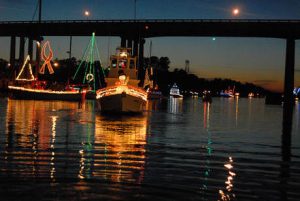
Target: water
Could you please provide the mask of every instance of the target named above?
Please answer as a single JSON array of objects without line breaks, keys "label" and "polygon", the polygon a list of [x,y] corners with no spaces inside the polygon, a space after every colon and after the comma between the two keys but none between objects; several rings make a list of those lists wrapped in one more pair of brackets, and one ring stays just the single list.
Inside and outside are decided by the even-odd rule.
[{"label": "water", "polygon": [[139,116],[104,116],[95,111],[95,101],[88,101],[84,104],[54,101],[20,101],[1,98],[0,103],[0,188],[1,200],[122,200],[299,200],[300,174],[300,104],[296,105],[294,113],[291,150],[282,145],[282,108],[278,106],[266,106],[263,99],[230,99],[214,98],[212,104],[204,104],[198,99],[173,99],[160,102],[149,102],[148,111]]}]

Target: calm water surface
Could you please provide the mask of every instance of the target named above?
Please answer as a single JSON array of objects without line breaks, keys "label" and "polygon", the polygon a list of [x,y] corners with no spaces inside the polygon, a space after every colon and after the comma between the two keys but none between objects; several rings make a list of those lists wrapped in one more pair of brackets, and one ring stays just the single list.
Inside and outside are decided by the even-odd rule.
[{"label": "calm water surface", "polygon": [[134,200],[277,200],[300,200],[300,104],[296,105],[294,112],[291,149],[282,146],[282,108],[278,106],[266,106],[263,99],[229,99],[215,98],[212,104],[204,104],[198,99],[174,99],[158,102],[150,102],[144,114],[139,116],[103,116],[94,109],[96,104],[93,100],[82,104],[65,102],[29,101],[21,101],[2,98],[0,104],[0,192],[1,200]]}]

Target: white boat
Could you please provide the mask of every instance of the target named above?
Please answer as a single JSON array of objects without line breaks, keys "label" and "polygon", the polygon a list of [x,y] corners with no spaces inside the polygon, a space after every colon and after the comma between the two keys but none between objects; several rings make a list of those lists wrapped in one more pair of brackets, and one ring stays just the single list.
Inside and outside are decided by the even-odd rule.
[{"label": "white boat", "polygon": [[131,55],[131,49],[127,48],[117,48],[117,54],[111,56],[110,61],[110,70],[108,75],[105,79],[107,86],[103,88],[96,91],[96,98],[99,104],[101,112],[111,113],[141,113],[145,107],[147,102],[147,95],[146,91],[142,88],[138,87],[138,83],[140,82],[137,78],[136,57]]},{"label": "white boat", "polygon": [[181,98],[184,96],[180,94],[180,90],[178,86],[177,86],[175,82],[170,90],[170,96],[174,97],[175,98]]},{"label": "white boat", "polygon": [[231,98],[229,97],[234,97],[235,93],[235,87],[232,88],[234,89],[230,89],[228,86],[228,89],[223,91],[223,89],[220,93],[221,98],[222,97],[226,97]]},{"label": "white boat", "polygon": [[[153,68],[152,67],[148,67],[147,69],[146,67],[145,75],[144,84],[143,88],[146,89],[147,95],[149,100],[161,99],[163,96],[162,97],[162,92],[159,90],[157,84],[154,88],[153,79]],[[150,75],[152,78],[152,79],[150,79]]]}]

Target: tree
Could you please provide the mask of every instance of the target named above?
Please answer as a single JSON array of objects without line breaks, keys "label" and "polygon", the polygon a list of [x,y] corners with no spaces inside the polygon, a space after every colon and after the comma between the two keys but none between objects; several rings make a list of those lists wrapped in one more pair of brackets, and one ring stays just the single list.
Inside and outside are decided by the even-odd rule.
[{"label": "tree", "polygon": [[169,67],[170,61],[168,57],[161,57],[159,60],[159,70],[162,71],[168,71]]}]

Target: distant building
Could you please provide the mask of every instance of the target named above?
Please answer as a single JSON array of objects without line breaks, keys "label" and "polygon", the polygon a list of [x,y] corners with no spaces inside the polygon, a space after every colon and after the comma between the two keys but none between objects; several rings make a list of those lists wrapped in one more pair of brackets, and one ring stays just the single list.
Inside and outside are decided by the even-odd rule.
[{"label": "distant building", "polygon": [[190,61],[189,60],[185,60],[185,70],[188,74],[189,72]]}]

